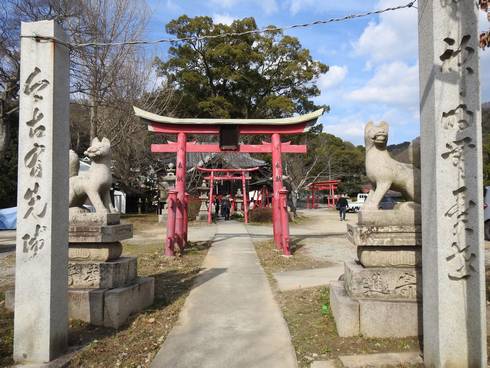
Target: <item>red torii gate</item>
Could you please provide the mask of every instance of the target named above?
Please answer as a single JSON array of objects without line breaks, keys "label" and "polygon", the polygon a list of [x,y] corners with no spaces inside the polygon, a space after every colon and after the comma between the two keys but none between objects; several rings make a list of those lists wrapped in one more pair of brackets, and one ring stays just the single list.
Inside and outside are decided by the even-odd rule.
[{"label": "red torii gate", "polygon": [[310,184],[307,189],[312,193],[307,197],[307,208],[316,208],[317,204],[315,202],[315,191],[328,190],[329,194],[327,198],[327,207],[335,207],[336,203],[335,196],[335,191],[337,187],[341,180],[324,180],[322,181],[317,181]]},{"label": "red torii gate", "polygon": [[[274,241],[277,248],[283,250],[284,255],[290,255],[288,217],[286,200],[280,201],[288,194],[282,183],[282,153],[306,153],[307,149],[306,145],[291,145],[290,142],[281,143],[281,135],[306,133],[323,113],[323,108],[308,114],[294,117],[278,119],[209,119],[175,118],[157,115],[134,107],[135,115],[148,123],[148,130],[155,133],[168,134],[177,134],[177,142],[170,142],[166,144],[151,144],[151,151],[155,153],[166,152],[177,152],[176,169],[176,186],[174,191],[169,191],[167,234],[165,249],[165,255],[174,256],[174,243],[183,251],[187,240],[187,208],[185,188],[186,162],[186,152],[214,153],[230,151],[246,153],[272,153],[273,199],[273,223]],[[271,135],[271,143],[265,142],[259,145],[239,144],[239,135]],[[199,144],[195,142],[187,142],[187,134],[208,135],[219,135],[219,144]]]},{"label": "red torii gate", "polygon": [[[213,198],[214,180],[228,180],[232,181],[237,180],[241,180],[242,184],[244,213],[244,217],[245,223],[248,223],[248,206],[247,197],[248,193],[246,189],[246,180],[250,180],[250,177],[246,177],[244,173],[255,171],[259,169],[258,167],[239,169],[217,169],[219,168],[210,169],[201,167],[197,167],[198,170],[202,172],[209,172],[211,175],[203,178],[210,181],[209,190],[209,194],[208,217],[208,223],[211,224],[212,220],[212,208]],[[213,175],[216,173],[227,173],[228,175],[217,176]],[[236,172],[240,173],[240,176],[235,176],[228,173],[237,173]]]}]

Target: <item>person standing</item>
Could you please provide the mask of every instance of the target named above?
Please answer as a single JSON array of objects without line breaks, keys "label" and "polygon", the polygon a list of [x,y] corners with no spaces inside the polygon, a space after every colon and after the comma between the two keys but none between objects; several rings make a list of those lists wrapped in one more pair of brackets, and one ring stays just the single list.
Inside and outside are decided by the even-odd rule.
[{"label": "person standing", "polygon": [[345,194],[343,194],[339,200],[339,209],[340,221],[345,221],[345,218],[348,206],[348,202]]},{"label": "person standing", "polygon": [[220,212],[220,201],[218,196],[216,196],[215,199],[215,213],[216,219],[218,219]]},{"label": "person standing", "polygon": [[221,205],[222,207],[222,215],[224,215],[225,219],[225,221],[228,221],[230,218],[230,211],[231,203],[229,197],[229,195],[227,195],[222,201]]}]

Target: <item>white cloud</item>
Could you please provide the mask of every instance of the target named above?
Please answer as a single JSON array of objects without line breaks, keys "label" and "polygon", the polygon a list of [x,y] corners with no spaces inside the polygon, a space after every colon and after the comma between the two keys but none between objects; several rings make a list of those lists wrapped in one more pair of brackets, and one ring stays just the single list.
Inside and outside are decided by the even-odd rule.
[{"label": "white cloud", "polygon": [[236,5],[241,1],[239,0],[210,0],[210,1],[214,6],[224,8],[230,8]]},{"label": "white cloud", "polygon": [[365,85],[358,89],[350,92],[345,96],[350,100],[368,103],[378,103],[385,104],[400,105],[411,108],[418,106],[419,91],[418,65],[410,66],[402,62],[397,61],[392,63],[384,64],[377,68],[373,76]]},{"label": "white cloud", "polygon": [[175,1],[171,0],[167,0],[166,5],[167,10],[168,10],[173,13],[182,11],[182,9]]},{"label": "white cloud", "polygon": [[286,7],[293,16],[300,12],[307,11],[311,11],[319,13],[334,12],[358,12],[367,10],[369,8],[369,3],[365,0],[355,0],[331,1],[323,0],[325,1],[311,0],[290,0],[286,2]]},{"label": "white cloud", "polygon": [[481,93],[481,100],[484,102],[490,102],[490,73],[487,71],[490,66],[490,48],[486,48],[485,50],[480,50],[480,71]]},{"label": "white cloud", "polygon": [[[276,0],[254,0],[253,3],[255,3],[254,5],[258,6],[268,15],[275,13],[280,9]],[[243,3],[250,6],[252,1],[236,0],[210,0],[210,2],[215,8],[229,9],[236,6],[240,3]]]},{"label": "white cloud", "polygon": [[259,0],[258,3],[262,8],[265,12],[267,14],[271,14],[276,13],[279,9],[279,7],[276,1],[277,0]]},{"label": "white cloud", "polygon": [[[367,67],[372,62],[394,61],[395,60],[410,57],[416,57],[418,52],[417,19],[417,11],[414,9],[402,9],[402,10],[384,13],[379,16],[379,21],[373,21],[368,24],[359,38],[353,45],[356,54],[367,57]],[[379,9],[399,5],[403,3],[399,0],[380,0],[375,8]]]},{"label": "white cloud", "polygon": [[219,23],[227,25],[231,25],[236,18],[227,14],[213,14],[212,17],[215,24]]},{"label": "white cloud", "polygon": [[339,66],[335,65],[330,67],[328,72],[319,76],[318,80],[318,84],[319,89],[323,92],[327,90],[340,84],[344,80],[348,73],[348,70],[347,66]]},{"label": "white cloud", "polygon": [[479,31],[481,32],[488,31],[488,30],[490,27],[490,22],[488,18],[486,13],[482,11],[480,11],[479,14]]},{"label": "white cloud", "polygon": [[362,144],[364,135],[364,128],[365,122],[360,114],[344,115],[340,116],[332,116],[328,114],[323,117],[322,122],[324,127],[323,131],[327,133],[332,134],[341,138],[344,140],[352,142],[354,144]]}]

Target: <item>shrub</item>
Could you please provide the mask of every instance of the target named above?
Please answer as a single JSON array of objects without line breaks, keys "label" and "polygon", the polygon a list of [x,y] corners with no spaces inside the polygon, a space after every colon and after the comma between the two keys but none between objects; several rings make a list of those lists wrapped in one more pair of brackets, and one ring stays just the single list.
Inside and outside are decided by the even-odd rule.
[{"label": "shrub", "polygon": [[193,197],[189,197],[188,208],[188,217],[189,221],[194,221],[198,215],[201,203],[201,199]]},{"label": "shrub", "polygon": [[258,208],[251,210],[249,213],[250,222],[267,223],[273,222],[272,221],[272,208]]}]

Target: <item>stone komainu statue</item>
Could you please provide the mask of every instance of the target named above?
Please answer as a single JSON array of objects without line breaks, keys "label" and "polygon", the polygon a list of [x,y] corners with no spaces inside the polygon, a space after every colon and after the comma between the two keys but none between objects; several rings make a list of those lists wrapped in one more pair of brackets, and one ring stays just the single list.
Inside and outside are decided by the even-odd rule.
[{"label": "stone komainu statue", "polygon": [[83,153],[92,160],[91,168],[85,173],[79,174],[79,160],[78,156],[74,151],[70,150],[69,171],[70,176],[69,181],[69,207],[82,207],[88,198],[94,207],[96,212],[101,213],[115,213],[116,211],[112,204],[110,196],[110,189],[112,184],[111,161],[112,156],[110,142],[106,137],[101,140],[95,137],[90,147]]},{"label": "stone komainu statue", "polygon": [[370,182],[376,187],[375,191],[370,193],[362,209],[373,210],[377,210],[383,197],[389,189],[401,192],[405,199],[416,203],[420,203],[420,172],[419,165],[414,165],[414,160],[416,161],[419,157],[419,145],[418,140],[414,141],[405,152],[399,154],[402,156],[407,156],[406,160],[412,163],[406,163],[395,160],[387,150],[388,133],[389,127],[385,121],[377,125],[370,122],[365,126],[366,169],[366,173]]}]

